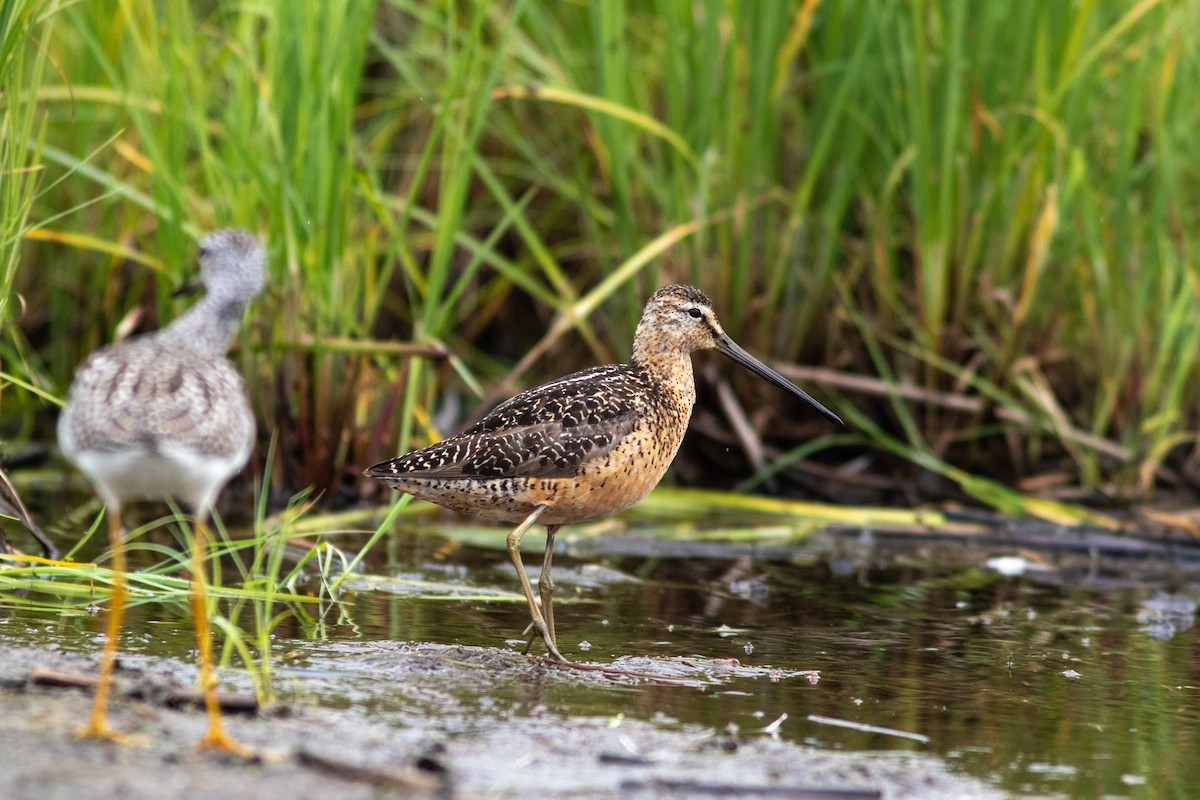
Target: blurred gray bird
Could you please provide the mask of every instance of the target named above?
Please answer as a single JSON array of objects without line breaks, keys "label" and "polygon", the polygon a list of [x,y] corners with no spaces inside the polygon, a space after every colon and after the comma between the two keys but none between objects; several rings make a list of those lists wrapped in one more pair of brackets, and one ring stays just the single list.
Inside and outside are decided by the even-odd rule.
[{"label": "blurred gray bird", "polygon": [[198,643],[200,680],[206,700],[210,727],[199,746],[241,753],[248,752],[224,731],[216,696],[204,570],[207,521],[216,498],[228,480],[246,465],[255,441],[256,424],[242,378],[225,355],[239,327],[246,308],[264,286],[264,249],[253,233],[225,228],[202,237],[199,254],[200,280],[207,292],[191,309],[162,330],[95,351],[76,371],[58,427],[59,448],[90,480],[106,507],[114,582],[105,644],[93,712],[82,735],[121,739],[105,722],[106,706],[126,595],[122,511],[129,501],[172,498],[194,513],[192,604]]}]

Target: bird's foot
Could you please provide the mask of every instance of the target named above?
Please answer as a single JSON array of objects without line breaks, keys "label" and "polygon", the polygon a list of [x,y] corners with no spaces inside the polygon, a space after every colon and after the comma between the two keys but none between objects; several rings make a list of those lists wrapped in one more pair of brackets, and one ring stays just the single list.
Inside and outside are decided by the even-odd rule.
[{"label": "bird's foot", "polygon": [[79,738],[88,739],[98,739],[111,742],[118,745],[135,746],[144,746],[148,744],[146,737],[128,734],[119,731],[108,726],[104,720],[93,719],[89,723],[79,728],[76,733]]},{"label": "bird's foot", "polygon": [[539,638],[544,642],[550,656],[561,663],[567,664],[571,663],[558,649],[554,640],[543,622],[539,625],[540,620],[535,620],[529,624],[521,635],[527,640],[521,655],[528,655],[534,641]]},{"label": "bird's foot", "polygon": [[220,727],[214,728],[210,726],[204,737],[197,744],[197,751],[215,751],[235,756],[244,759],[253,759],[258,755],[254,749],[235,740]]}]

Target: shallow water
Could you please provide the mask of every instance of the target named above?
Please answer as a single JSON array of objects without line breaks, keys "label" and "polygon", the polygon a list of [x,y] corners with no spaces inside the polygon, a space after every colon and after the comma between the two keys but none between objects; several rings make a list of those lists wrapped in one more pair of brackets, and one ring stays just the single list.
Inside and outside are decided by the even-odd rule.
[{"label": "shallow water", "polygon": [[[1014,792],[1117,797],[1194,797],[1200,792],[1200,635],[1194,622],[1200,588],[1166,569],[1157,579],[1064,581],[1059,571],[1007,577],[971,566],[987,554],[916,546],[884,549],[852,539],[751,546],[663,546],[634,528],[608,538],[602,536],[564,542],[555,562],[558,643],[569,659],[607,663],[625,656],[737,659],[743,666],[777,668],[781,674],[732,678],[714,686],[549,686],[532,690],[462,689],[464,703],[517,717],[542,710],[574,715],[623,715],[671,726],[692,724],[754,732],[779,720],[778,736],[819,747],[848,750],[906,750],[938,754],[951,766]],[[362,642],[421,641],[515,648],[529,616],[502,548],[503,530],[485,547],[450,538],[456,527],[414,529],[407,521],[379,549],[370,573],[502,590],[509,600],[418,599],[382,580],[359,580],[320,624],[285,622],[276,630],[275,657],[284,694],[289,672],[318,671],[371,651]],[[11,642],[96,650],[103,619],[83,612],[55,614],[12,608],[0,611],[0,636]],[[123,649],[186,658],[192,640],[183,605],[143,604],[132,610]],[[398,686],[393,697],[375,686],[369,702],[382,712],[419,706],[419,696]],[[316,700],[336,706],[357,703],[351,675]],[[541,537],[530,533],[525,561],[535,580]],[[827,718],[895,730],[874,732],[834,726]]]}]

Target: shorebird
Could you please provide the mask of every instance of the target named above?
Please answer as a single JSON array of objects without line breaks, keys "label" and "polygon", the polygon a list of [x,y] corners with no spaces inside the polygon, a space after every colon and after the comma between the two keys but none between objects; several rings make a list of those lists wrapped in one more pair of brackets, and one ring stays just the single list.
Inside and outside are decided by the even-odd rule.
[{"label": "shorebird", "polygon": [[228,229],[211,232],[200,241],[199,280],[207,294],[165,329],[95,351],[76,371],[58,427],[59,449],[89,478],[106,509],[114,581],[93,711],[81,735],[121,740],[121,735],[107,726],[106,708],[126,596],[122,511],[132,500],[173,498],[194,513],[191,602],[197,640],[200,683],[205,695],[209,727],[199,746],[244,754],[249,751],[231,738],[223,728],[213,672],[205,572],[207,521],[220,490],[247,462],[255,440],[256,425],[243,380],[225,356],[248,304],[261,292],[264,282],[264,250],[255,236],[243,230]]},{"label": "shorebird", "polygon": [[[636,330],[630,362],[586,369],[516,395],[458,435],[368,468],[364,474],[403,492],[464,514],[519,524],[507,537],[507,553],[516,570],[531,614],[524,653],[539,636],[554,659],[569,664],[557,646],[552,605],[551,564],[555,534],[563,525],[603,518],[635,505],[661,480],[681,444],[696,397],[690,353],[712,348],[812,406],[830,421],[841,424],[839,417],[736,344],[721,328],[709,299],[695,287],[674,285],[658,290],[648,301]],[[547,539],[536,599],[518,552],[523,535],[535,522],[547,527]]]}]

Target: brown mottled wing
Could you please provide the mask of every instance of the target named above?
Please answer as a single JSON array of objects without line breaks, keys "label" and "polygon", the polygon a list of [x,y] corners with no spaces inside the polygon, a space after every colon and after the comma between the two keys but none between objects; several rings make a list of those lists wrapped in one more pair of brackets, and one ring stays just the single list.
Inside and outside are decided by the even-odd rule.
[{"label": "brown mottled wing", "polygon": [[640,369],[624,364],[590,368],[514,396],[464,432],[438,443],[372,467],[366,474],[381,478],[398,474],[426,478],[568,477],[577,474],[581,463],[607,455],[634,427],[644,413],[645,379]]},{"label": "brown mottled wing", "polygon": [[158,345],[149,337],[95,352],[77,371],[69,394],[65,423],[76,450],[107,452],[130,450],[153,452],[166,447],[223,457],[249,451],[254,435],[254,420],[241,377],[224,357],[203,359]]}]

